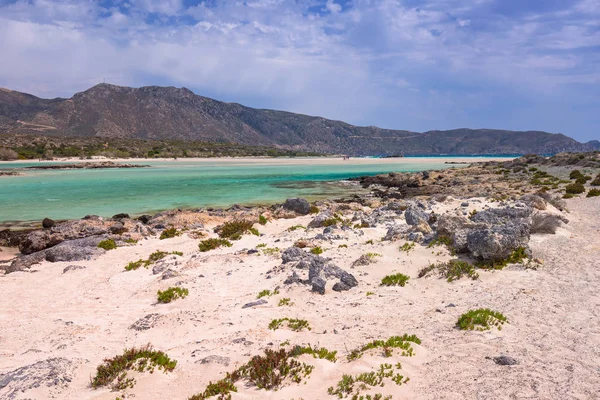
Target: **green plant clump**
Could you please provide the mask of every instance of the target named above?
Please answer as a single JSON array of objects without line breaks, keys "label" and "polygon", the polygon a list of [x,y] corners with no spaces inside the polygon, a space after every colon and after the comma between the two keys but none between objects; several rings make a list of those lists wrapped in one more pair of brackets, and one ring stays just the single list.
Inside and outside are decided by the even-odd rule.
[{"label": "green plant clump", "polygon": [[565,193],[570,194],[580,194],[585,192],[585,188],[583,184],[579,183],[575,182],[577,183],[572,183],[566,186],[565,187]]},{"label": "green plant clump", "polygon": [[584,176],[581,172],[580,170],[573,170],[572,172],[571,170],[569,177],[571,180],[575,180],[579,178]]},{"label": "green plant clump", "polygon": [[287,229],[287,231],[292,232],[297,230],[300,229],[306,230],[306,227],[302,225],[294,225]]},{"label": "green plant clump", "polygon": [[421,344],[421,340],[417,336],[405,334],[401,336],[393,336],[386,340],[376,340],[350,352],[347,358],[349,362],[360,358],[366,351],[377,348],[396,348],[401,350],[403,356],[413,356],[414,352],[411,343]]},{"label": "green plant clump", "polygon": [[408,255],[410,252],[410,251],[414,250],[415,246],[415,243],[413,242],[406,242],[400,247],[400,251],[403,251],[407,253]]},{"label": "green plant clump", "polygon": [[165,372],[172,372],[178,362],[170,359],[167,354],[161,351],[154,351],[151,345],[149,344],[138,349],[138,348],[125,349],[123,354],[109,359],[105,359],[103,363],[97,367],[95,376],[91,380],[91,387],[95,389],[110,385],[113,390],[121,390],[133,387],[135,380],[132,378],[127,378],[127,371],[134,370],[140,372],[148,371],[151,372],[156,368]]},{"label": "green plant clump", "polygon": [[172,238],[176,237],[181,235],[181,231],[180,233],[176,228],[172,227],[163,230],[159,238],[161,240]]},{"label": "green plant clump", "polygon": [[169,303],[179,298],[183,299],[189,294],[189,290],[187,288],[171,287],[166,290],[157,292],[157,299],[159,303]]},{"label": "green plant clump", "polygon": [[259,237],[259,234],[257,230],[253,228],[253,222],[246,220],[233,220],[227,222],[219,227],[215,230],[218,234],[220,238],[225,239],[237,240],[241,239],[242,235],[249,232]]},{"label": "green plant clump", "polygon": [[386,276],[382,279],[381,286],[399,286],[404,287],[407,282],[410,278],[408,276],[401,273],[396,273],[398,274],[390,275]]},{"label": "green plant clump", "polygon": [[318,255],[322,254],[324,250],[319,246],[314,246],[310,251],[310,253],[317,255]]},{"label": "green plant clump", "polygon": [[272,320],[269,325],[269,329],[276,330],[280,328],[285,321],[287,323],[287,327],[294,331],[300,331],[304,329],[311,330],[308,321],[299,319],[292,319],[285,317],[286,318],[276,319]]},{"label": "green plant clump", "polygon": [[257,299],[259,299],[263,297],[271,297],[271,296],[279,294],[279,292],[277,289],[273,291],[266,289],[264,290],[263,290],[257,295]]},{"label": "green plant clump", "polygon": [[228,240],[224,239],[223,239],[212,238],[201,241],[199,244],[199,248],[200,252],[205,252],[216,249],[223,246],[226,247],[231,247],[232,243]]},{"label": "green plant clump", "polygon": [[209,383],[204,391],[189,398],[188,400],[203,400],[208,399],[214,396],[220,396],[216,399],[221,400],[231,400],[231,392],[237,392],[237,388],[233,382],[229,379],[225,378],[214,383],[210,382]]},{"label": "green plant clump", "polygon": [[476,271],[474,266],[464,261],[455,259],[447,262],[443,262],[436,264],[431,264],[419,271],[418,277],[421,278],[426,276],[433,271],[437,271],[440,276],[446,278],[449,283],[462,278],[464,275],[474,280],[478,279],[479,275]]},{"label": "green plant clump", "polygon": [[593,197],[600,196],[600,190],[598,189],[593,189],[589,190],[586,196],[587,197]]},{"label": "green plant clump", "polygon": [[342,378],[337,384],[337,387],[328,387],[328,394],[337,396],[339,398],[346,398],[350,396],[354,400],[391,400],[393,396],[389,395],[384,397],[381,393],[371,395],[370,394],[362,395],[361,392],[368,389],[368,387],[381,387],[385,386],[384,379],[389,378],[399,386],[408,382],[409,378],[406,378],[399,373],[394,373],[394,367],[390,364],[381,364],[378,370],[359,374],[355,376],[344,374]]},{"label": "green plant clump", "polygon": [[260,215],[258,221],[260,225],[266,225],[268,221],[267,218],[262,215]]},{"label": "green plant clump", "polygon": [[502,269],[509,264],[517,264],[528,258],[525,247],[518,247],[506,258],[502,260],[484,261],[477,262],[476,265],[477,267],[489,269]]},{"label": "green plant clump", "polygon": [[500,330],[502,325],[507,321],[506,317],[502,314],[486,308],[471,310],[459,317],[456,326],[461,330],[478,330],[480,331],[489,330],[491,326],[496,326]]},{"label": "green plant clump", "polygon": [[336,362],[336,357],[337,351],[330,351],[325,348],[314,348],[310,345],[306,346],[297,346],[299,345],[293,347],[290,353],[291,357],[296,357],[305,354],[309,354],[316,358],[321,359],[325,359],[331,362]]},{"label": "green plant clump", "polygon": [[112,239],[108,239],[100,241],[97,247],[108,251],[117,248],[116,242]]},{"label": "green plant clump", "polygon": [[279,307],[286,306],[290,306],[294,305],[290,298],[282,298],[281,300],[280,298],[278,305]]}]

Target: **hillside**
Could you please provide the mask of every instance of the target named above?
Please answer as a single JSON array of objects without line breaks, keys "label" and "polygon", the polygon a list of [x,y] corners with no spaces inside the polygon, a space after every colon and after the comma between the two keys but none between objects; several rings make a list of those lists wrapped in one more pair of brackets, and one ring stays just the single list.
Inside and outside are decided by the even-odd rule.
[{"label": "hillside", "polygon": [[138,88],[121,87],[107,84],[99,84],[68,99],[43,99],[27,94],[0,88],[0,134],[19,133],[119,139],[169,140],[237,143],[245,145],[271,146],[285,149],[327,153],[342,153],[354,155],[430,154],[537,153],[554,153],[564,151],[587,151],[600,148],[599,142],[580,143],[564,135],[535,131],[523,132],[483,129],[461,129],[420,133],[407,131],[355,126],[339,121],[281,111],[248,108],[239,104],[222,102],[198,95],[185,88],[151,86]]}]

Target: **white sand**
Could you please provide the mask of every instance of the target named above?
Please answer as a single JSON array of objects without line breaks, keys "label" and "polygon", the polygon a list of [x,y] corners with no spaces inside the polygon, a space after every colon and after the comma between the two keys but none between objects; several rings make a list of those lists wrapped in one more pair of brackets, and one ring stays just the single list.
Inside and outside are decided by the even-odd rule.
[{"label": "white sand", "polygon": [[[469,163],[487,161],[506,161],[515,157],[500,157],[496,158],[488,157],[414,157],[392,158],[351,158],[348,160],[344,160],[340,157],[306,157],[284,158],[252,157],[244,157],[236,158],[230,157],[208,158],[179,158],[175,160],[172,158],[131,158],[125,159],[117,158],[95,157],[90,160],[86,159],[72,158],[57,158],[51,161],[41,161],[45,163],[83,162],[104,161],[110,161],[122,163],[164,162],[181,163],[189,162],[202,163],[246,163],[270,165],[333,165],[342,163],[348,165],[395,164],[399,165],[414,164],[421,164],[425,165],[443,163],[447,161],[457,163]],[[38,160],[20,160],[16,161],[0,161],[0,165],[9,165],[13,163],[24,162],[35,162]]]},{"label": "white sand", "polygon": [[[327,394],[327,387],[335,385],[343,375],[369,371],[384,363],[401,363],[410,382],[400,387],[388,380],[385,386],[364,393],[392,394],[394,399],[599,399],[600,379],[600,198],[570,200],[570,224],[555,235],[533,235],[531,243],[534,256],[545,260],[539,270],[506,269],[494,272],[480,271],[480,280],[474,281],[465,278],[452,284],[437,278],[416,279],[419,269],[434,261],[451,259],[448,253],[440,247],[429,249],[419,245],[409,255],[397,249],[403,242],[378,242],[385,233],[385,228],[364,228],[365,236],[322,244],[324,255],[357,277],[360,286],[339,294],[328,289],[324,296],[310,293],[308,287],[281,285],[291,271],[267,273],[282,263],[278,256],[234,254],[243,248],[254,248],[260,243],[284,249],[307,234],[302,230],[286,232],[287,227],[310,222],[310,217],[276,221],[259,228],[264,237],[245,236],[232,247],[198,254],[198,241],[185,236],[165,240],[149,239],[135,246],[113,250],[95,261],[76,263],[87,268],[62,273],[68,263],[43,263],[32,273],[19,272],[0,277],[0,289],[5,303],[0,309],[0,374],[51,357],[63,357],[76,361],[74,379],[66,386],[34,388],[14,398],[100,399],[113,400],[121,394],[104,389],[92,390],[88,383],[102,359],[120,354],[123,348],[151,343],[179,362],[173,373],[134,374],[138,383],[125,393],[138,399],[187,399],[266,348],[278,349],[280,343],[320,345],[339,352],[336,364],[302,355],[301,360],[316,366],[306,385],[291,384],[273,393],[238,384],[239,392],[232,399],[335,399]],[[415,346],[416,356],[383,358],[376,350],[351,363],[345,361],[348,351],[368,342],[406,333],[418,335],[423,345]],[[127,262],[146,257],[156,249],[185,252],[183,257],[174,256],[182,276],[164,281],[150,269],[124,272]],[[510,322],[500,330],[461,332],[454,328],[457,318],[467,310],[485,306],[504,313]],[[284,328],[273,332],[267,328],[272,319],[286,316],[308,320],[313,330],[296,333]],[[156,291],[179,283],[191,291],[187,298],[164,305],[156,305]],[[400,271],[412,277],[406,287],[379,287],[382,276]],[[164,315],[154,328],[139,332],[128,328],[137,320],[152,312]],[[256,299],[257,292],[279,286],[280,294],[268,299],[268,305],[244,309],[240,306]],[[375,264],[351,269],[351,263],[366,252],[380,253]],[[514,366],[501,366],[486,358],[502,354],[512,356],[520,362]],[[202,364],[198,361],[212,354],[230,358],[230,365]],[[278,307],[278,300],[288,296],[295,304],[291,307]]]}]

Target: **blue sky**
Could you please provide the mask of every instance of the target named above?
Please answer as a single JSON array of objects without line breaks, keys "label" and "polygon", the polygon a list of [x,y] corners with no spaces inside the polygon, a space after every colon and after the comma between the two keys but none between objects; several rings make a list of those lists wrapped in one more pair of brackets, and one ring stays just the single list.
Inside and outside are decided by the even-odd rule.
[{"label": "blue sky", "polygon": [[558,131],[582,141],[600,138],[600,0],[253,0],[53,0],[0,0],[0,85],[44,97],[68,96],[105,80],[110,83],[129,86],[160,85],[185,86],[198,94],[255,107],[280,109],[343,120],[354,124],[420,131],[463,127]]}]

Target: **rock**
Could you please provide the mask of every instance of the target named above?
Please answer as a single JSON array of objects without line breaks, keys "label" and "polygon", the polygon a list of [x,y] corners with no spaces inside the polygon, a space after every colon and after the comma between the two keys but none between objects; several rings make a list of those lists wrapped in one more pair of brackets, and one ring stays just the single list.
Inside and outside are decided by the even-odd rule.
[{"label": "rock", "polygon": [[98,247],[99,242],[105,238],[103,237],[89,237],[87,238],[66,241],[59,244],[44,251],[46,260],[51,262],[72,261],[77,261],[90,260],[103,254],[107,251]]},{"label": "rock", "polygon": [[515,250],[520,247],[527,248],[530,234],[529,225],[522,223],[516,222],[512,224],[500,225],[487,229],[469,231],[467,234],[467,247],[474,257],[482,259],[485,261],[497,261],[505,259]]},{"label": "rock", "polygon": [[180,274],[176,271],[172,269],[167,269],[163,274],[162,276],[162,280],[170,279],[176,277],[180,276]]},{"label": "rock", "polygon": [[308,224],[309,229],[310,228],[315,228],[322,227],[325,221],[330,219],[333,218],[333,214],[329,211],[325,211],[320,213]]},{"label": "rock", "polygon": [[428,235],[432,233],[433,233],[433,231],[430,225],[426,222],[422,220],[421,220],[418,224],[413,227],[413,231],[419,232],[423,234],[424,235]]},{"label": "rock", "polygon": [[125,231],[124,224],[121,222],[116,222],[109,227],[109,231],[113,234],[120,234],[124,232]]},{"label": "rock", "polygon": [[404,213],[406,221],[408,225],[419,225],[421,222],[428,223],[429,217],[427,213],[416,207],[412,206],[409,206]]},{"label": "rock", "polygon": [[120,213],[113,216],[112,219],[128,219],[130,218],[129,214],[125,213]]},{"label": "rock", "polygon": [[306,200],[301,198],[290,198],[285,201],[283,205],[284,209],[295,212],[301,215],[306,215],[310,213],[311,209],[310,203]]},{"label": "rock", "polygon": [[388,229],[386,234],[382,240],[389,241],[395,240],[404,236],[407,232],[407,228],[406,226],[398,225],[393,225],[388,228]]},{"label": "rock", "polygon": [[372,264],[376,262],[374,258],[367,255],[368,254],[363,254],[356,260],[352,263],[352,266],[366,266]]},{"label": "rock", "polygon": [[148,224],[148,223],[152,218],[152,216],[148,215],[142,215],[137,218],[137,220],[138,220],[144,224]]},{"label": "rock", "polygon": [[332,290],[339,292],[351,290],[351,287],[342,282],[338,282],[333,285]]},{"label": "rock", "polygon": [[499,365],[514,365],[519,364],[517,360],[511,357],[503,355],[500,356],[492,358],[494,362]]},{"label": "rock", "polygon": [[538,210],[546,210],[547,206],[547,204],[545,200],[541,197],[537,195],[533,194],[525,194],[519,199],[524,202],[530,206]]},{"label": "rock", "polygon": [[530,217],[532,213],[532,209],[523,204],[521,207],[511,207],[491,209],[478,212],[471,219],[470,221],[484,223],[490,225],[505,224],[511,221],[525,219]]},{"label": "rock", "polygon": [[49,231],[45,230],[43,231],[33,231],[28,234],[25,238],[19,245],[19,249],[22,254],[31,254],[45,249],[56,245],[64,241],[64,237],[57,234],[53,234]]},{"label": "rock", "polygon": [[420,243],[424,241],[424,235],[420,232],[409,232],[407,236],[407,240],[418,243]]},{"label": "rock", "polygon": [[0,398],[10,400],[18,398],[22,398],[23,393],[29,390],[41,387],[67,387],[73,378],[73,372],[75,368],[74,362],[65,358],[50,358],[1,374],[0,375]]},{"label": "rock", "polygon": [[291,262],[296,262],[302,260],[311,256],[311,254],[297,247],[291,247],[289,248],[288,248],[282,252],[282,262],[285,264]]},{"label": "rock", "polygon": [[268,303],[267,301],[263,299],[259,299],[259,300],[253,302],[247,303],[242,306],[242,309],[255,307],[261,305],[267,304]]},{"label": "rock", "polygon": [[339,278],[341,283],[351,288],[354,287],[358,286],[358,282],[355,277],[351,274],[347,272],[342,270],[341,276]]},{"label": "rock", "polygon": [[461,207],[467,207],[469,206],[469,202],[462,202],[461,205]]},{"label": "rock", "polygon": [[286,286],[287,285],[295,283],[304,283],[302,279],[298,276],[296,272],[294,272],[283,282]]},{"label": "rock", "polygon": [[141,318],[131,325],[129,329],[140,331],[147,330],[155,326],[158,322],[158,321],[164,317],[163,315],[157,313],[153,313],[145,316],[146,317]]},{"label": "rock", "polygon": [[85,266],[75,265],[69,265],[63,269],[63,274],[70,271],[85,269],[86,268]]},{"label": "rock", "polygon": [[22,271],[29,268],[34,265],[45,261],[45,253],[43,252],[39,252],[27,255],[23,255],[15,259],[8,267],[0,266],[0,268],[4,269],[7,274],[13,272]]},{"label": "rock", "polygon": [[216,355],[211,355],[199,360],[199,363],[204,364],[220,364],[226,366],[230,365],[230,358]]},{"label": "rock", "polygon": [[312,292],[313,292],[323,295],[325,294],[325,289],[326,283],[325,279],[324,279],[320,277],[317,277],[311,280],[311,288]]},{"label": "rock", "polygon": [[442,214],[438,219],[437,226],[437,234],[440,236],[444,236],[451,237],[453,233],[468,226],[472,225],[468,218],[462,216],[446,214]]},{"label": "rock", "polygon": [[42,227],[45,229],[47,229],[51,228],[55,225],[55,221],[49,218],[44,218],[42,222]]}]

